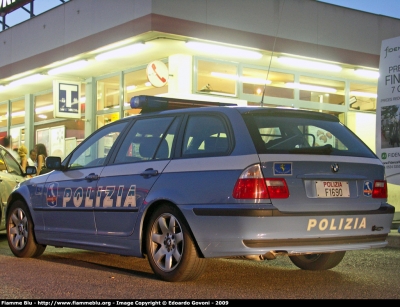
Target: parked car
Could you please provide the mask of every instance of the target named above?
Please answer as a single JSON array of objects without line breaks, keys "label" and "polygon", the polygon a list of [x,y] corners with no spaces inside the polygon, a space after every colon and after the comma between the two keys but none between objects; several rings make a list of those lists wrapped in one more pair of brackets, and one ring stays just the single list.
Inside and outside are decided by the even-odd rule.
[{"label": "parked car", "polygon": [[51,172],[22,182],[9,198],[7,214],[7,239],[12,252],[16,257],[38,257],[43,253],[47,245],[82,249],[138,257],[147,257],[155,274],[165,281],[183,281],[197,278],[203,272],[207,258],[226,257],[259,260],[272,260],[279,256],[289,256],[294,265],[304,270],[324,270],[333,268],[341,262],[346,251],[385,247],[395,208],[387,203],[387,189],[384,166],[375,154],[353,133],[334,116],[322,113],[286,108],[223,106],[204,106],[212,103],[146,96],[132,98],[132,106],[142,108],[141,114],[113,122],[94,132],[62,161],[57,157],[47,157],[46,164]]},{"label": "parked car", "polygon": [[5,230],[6,222],[6,213],[7,201],[9,196],[17,184],[25,180],[26,179],[26,175],[23,171],[19,163],[9,151],[4,147],[0,145],[0,230]]}]

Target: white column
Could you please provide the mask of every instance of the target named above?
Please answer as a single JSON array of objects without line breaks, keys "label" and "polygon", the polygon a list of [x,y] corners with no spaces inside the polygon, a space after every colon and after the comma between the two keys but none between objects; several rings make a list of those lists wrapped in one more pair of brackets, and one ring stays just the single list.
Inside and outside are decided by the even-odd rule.
[{"label": "white column", "polygon": [[169,70],[168,89],[168,94],[177,95],[186,95],[192,93],[192,56],[179,54],[169,56],[168,66]]}]

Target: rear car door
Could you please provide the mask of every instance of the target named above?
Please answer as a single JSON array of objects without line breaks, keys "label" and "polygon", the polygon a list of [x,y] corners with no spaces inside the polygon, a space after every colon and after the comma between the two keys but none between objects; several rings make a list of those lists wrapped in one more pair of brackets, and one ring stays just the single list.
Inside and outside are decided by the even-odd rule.
[{"label": "rear car door", "polygon": [[137,119],[126,135],[118,150],[112,159],[112,163],[106,166],[103,171],[97,187],[99,203],[94,209],[97,230],[97,234],[108,236],[129,236],[134,230],[134,226],[139,212],[145,204],[144,200],[170,160],[177,129],[180,119],[173,116],[153,117]]}]

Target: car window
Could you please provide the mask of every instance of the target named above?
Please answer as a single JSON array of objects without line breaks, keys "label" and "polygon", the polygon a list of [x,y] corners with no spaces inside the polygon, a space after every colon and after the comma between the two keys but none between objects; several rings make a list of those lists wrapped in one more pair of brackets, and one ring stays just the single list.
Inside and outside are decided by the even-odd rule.
[{"label": "car window", "polygon": [[182,156],[184,157],[196,155],[203,155],[210,156],[227,154],[230,148],[230,144],[226,125],[221,117],[210,115],[192,115],[194,116],[189,116],[185,131],[182,152]]},{"label": "car window", "polygon": [[133,162],[157,159],[169,159],[171,156],[172,145],[175,138],[178,122],[174,117],[161,117],[159,118],[150,118],[137,120],[126,136],[116,156],[114,163],[129,163]]},{"label": "car window", "polygon": [[312,118],[293,116],[270,116],[259,114],[252,116],[257,129],[253,129],[257,135],[254,139],[261,138],[263,146],[258,147],[262,151],[259,153],[282,153],[297,154],[301,153],[310,154],[329,154],[349,156],[375,157],[372,151],[357,137],[347,128],[338,121],[334,121]]},{"label": "car window", "polygon": [[1,150],[0,161],[0,171],[5,172],[3,171],[7,171],[7,168],[3,155],[5,152],[5,150]]},{"label": "car window", "polygon": [[91,136],[80,146],[77,149],[72,155],[68,162],[68,166],[70,169],[74,169],[86,167],[91,167],[104,165],[106,159],[113,145],[122,131],[125,126],[126,126],[127,122],[120,122],[122,123],[108,125]]},{"label": "car window", "polygon": [[7,150],[3,149],[1,150],[0,161],[0,171],[5,171],[11,174],[22,176],[22,171],[19,164]]}]

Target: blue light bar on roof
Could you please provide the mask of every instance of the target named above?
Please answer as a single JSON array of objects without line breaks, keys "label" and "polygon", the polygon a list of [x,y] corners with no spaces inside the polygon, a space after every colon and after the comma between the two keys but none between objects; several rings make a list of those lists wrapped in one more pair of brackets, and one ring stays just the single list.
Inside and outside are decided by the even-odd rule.
[{"label": "blue light bar on roof", "polygon": [[147,108],[151,109],[155,109],[166,108],[168,105],[168,99],[161,97],[149,96],[145,95],[141,95],[139,96],[135,96],[131,98],[130,103],[131,108],[135,109],[136,108],[147,109]]},{"label": "blue light bar on roof", "polygon": [[141,113],[153,112],[157,111],[177,109],[191,108],[196,107],[219,106],[233,106],[238,105],[233,103],[225,103],[206,101],[173,98],[163,97],[150,96],[146,95],[141,95],[139,96],[135,96],[131,98],[130,103],[131,108],[136,109],[141,109]]}]

